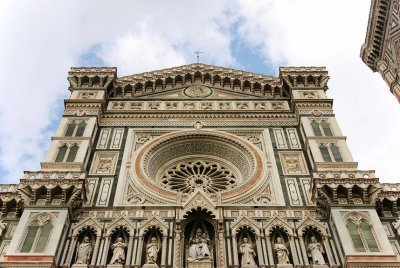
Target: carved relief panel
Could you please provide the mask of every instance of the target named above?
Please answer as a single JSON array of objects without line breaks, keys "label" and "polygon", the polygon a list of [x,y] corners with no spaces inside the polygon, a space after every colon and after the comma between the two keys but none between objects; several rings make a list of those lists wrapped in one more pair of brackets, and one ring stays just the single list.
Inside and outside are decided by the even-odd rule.
[{"label": "carved relief panel", "polygon": [[305,162],[304,157],[302,152],[279,152],[279,155],[282,167],[283,173],[286,175],[308,175],[309,173],[305,164]]},{"label": "carved relief panel", "polygon": [[90,175],[111,175],[115,174],[116,164],[118,157],[119,153],[117,152],[113,152],[106,151],[102,152],[96,152],[94,157],[93,159],[92,166],[90,171]]}]

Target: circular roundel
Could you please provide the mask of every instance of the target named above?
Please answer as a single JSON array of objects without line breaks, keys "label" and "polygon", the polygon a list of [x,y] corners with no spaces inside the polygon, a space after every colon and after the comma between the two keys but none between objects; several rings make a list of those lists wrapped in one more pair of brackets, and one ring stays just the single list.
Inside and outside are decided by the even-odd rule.
[{"label": "circular roundel", "polygon": [[185,95],[186,95],[193,98],[204,97],[206,97],[212,94],[212,90],[210,88],[203,85],[192,85],[184,90]]},{"label": "circular roundel", "polygon": [[232,134],[216,131],[196,130],[194,131],[180,131],[166,134],[150,141],[143,145],[137,155],[135,162],[135,169],[139,185],[146,187],[150,191],[166,198],[176,199],[176,193],[189,194],[200,188],[205,192],[211,194],[221,193],[222,198],[230,199],[248,191],[258,184],[264,169],[264,164],[258,149],[246,141]]}]

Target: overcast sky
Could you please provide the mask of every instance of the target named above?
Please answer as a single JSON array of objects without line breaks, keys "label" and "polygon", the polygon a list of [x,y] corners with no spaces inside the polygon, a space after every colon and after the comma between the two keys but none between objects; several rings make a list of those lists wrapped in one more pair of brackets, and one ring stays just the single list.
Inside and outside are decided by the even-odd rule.
[{"label": "overcast sky", "polygon": [[25,1],[0,1],[0,183],[17,183],[25,170],[39,170],[40,166],[62,114],[63,100],[69,96],[67,74],[70,66],[117,66],[119,76],[191,63],[195,61],[194,50],[204,51],[200,62],[277,76],[279,66],[326,66],[330,74],[328,96],[334,99],[334,111],[354,157],[360,169],[375,170],[382,182],[400,182],[399,162],[400,156],[400,107],[379,74],[371,72],[359,57],[360,47],[364,42],[370,6],[370,0],[338,0],[192,1]]}]

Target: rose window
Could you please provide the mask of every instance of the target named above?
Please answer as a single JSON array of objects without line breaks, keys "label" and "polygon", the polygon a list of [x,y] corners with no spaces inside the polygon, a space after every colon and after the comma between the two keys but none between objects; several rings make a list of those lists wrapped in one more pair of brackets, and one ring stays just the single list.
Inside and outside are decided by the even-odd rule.
[{"label": "rose window", "polygon": [[177,193],[181,193],[184,198],[199,189],[213,196],[220,193],[222,198],[229,198],[234,197],[251,189],[257,187],[263,174],[263,162],[256,148],[244,139],[232,134],[220,131],[211,131],[203,130],[177,131],[162,135],[146,142],[137,151],[135,159],[135,178],[139,187],[144,187],[163,198],[176,199]]},{"label": "rose window", "polygon": [[194,160],[192,161],[187,161],[176,164],[164,171],[163,175],[160,179],[160,184],[172,190],[185,193],[190,193],[198,188],[202,188],[205,192],[214,193],[231,189],[238,184],[238,177],[230,169],[215,161]]}]

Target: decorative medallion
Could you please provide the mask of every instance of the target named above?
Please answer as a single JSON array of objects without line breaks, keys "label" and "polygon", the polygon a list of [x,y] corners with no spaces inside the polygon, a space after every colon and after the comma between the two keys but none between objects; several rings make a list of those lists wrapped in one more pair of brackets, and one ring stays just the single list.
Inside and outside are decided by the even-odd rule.
[{"label": "decorative medallion", "polygon": [[188,96],[193,98],[206,97],[212,94],[212,90],[210,88],[203,85],[192,85],[184,90],[184,94]]}]

